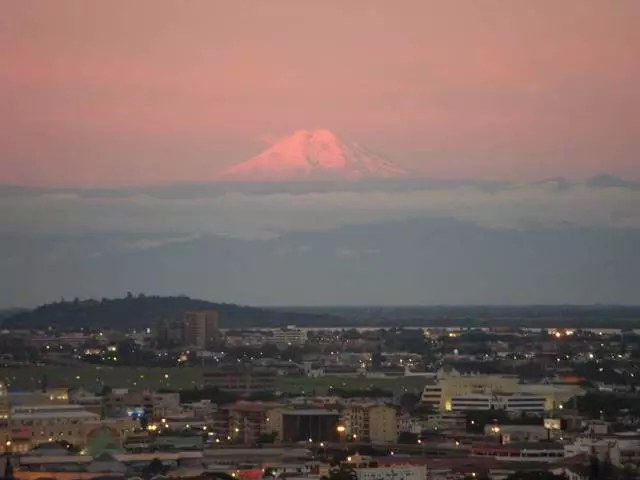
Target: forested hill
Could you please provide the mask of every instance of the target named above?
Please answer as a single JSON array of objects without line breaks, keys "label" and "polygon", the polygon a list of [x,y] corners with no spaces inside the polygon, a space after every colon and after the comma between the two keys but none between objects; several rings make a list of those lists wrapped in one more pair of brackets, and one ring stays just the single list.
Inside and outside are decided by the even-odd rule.
[{"label": "forested hill", "polygon": [[3,328],[43,328],[54,327],[58,329],[98,328],[131,329],[139,329],[152,326],[160,319],[180,318],[184,311],[212,309],[219,312],[220,324],[221,328],[250,327],[277,327],[289,325],[305,325],[336,324],[338,317],[328,314],[300,313],[239,306],[194,299],[185,296],[165,297],[158,296],[128,295],[127,297],[114,299],[61,301],[44,305],[30,311],[21,312],[1,320]]}]

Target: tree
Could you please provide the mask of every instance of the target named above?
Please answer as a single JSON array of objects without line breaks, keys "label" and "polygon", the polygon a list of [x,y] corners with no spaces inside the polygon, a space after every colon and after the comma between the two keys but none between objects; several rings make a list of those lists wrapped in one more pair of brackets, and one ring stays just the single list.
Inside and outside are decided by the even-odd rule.
[{"label": "tree", "polygon": [[508,476],[506,480],[564,480],[567,478],[562,475],[556,475],[548,471],[538,470],[531,471],[520,471]]},{"label": "tree", "polygon": [[419,438],[417,434],[409,432],[400,432],[397,440],[398,444],[402,444],[413,445],[417,444]]},{"label": "tree", "polygon": [[420,400],[420,396],[416,394],[412,393],[404,393],[400,400],[400,404],[404,410],[410,413],[415,409]]},{"label": "tree", "polygon": [[355,470],[349,466],[345,464],[341,464],[339,467],[331,469],[329,473],[328,477],[323,477],[323,480],[357,480],[357,476]]},{"label": "tree", "polygon": [[150,478],[154,476],[164,474],[165,468],[161,461],[157,458],[154,458],[149,464],[146,469],[146,473],[148,478]]}]

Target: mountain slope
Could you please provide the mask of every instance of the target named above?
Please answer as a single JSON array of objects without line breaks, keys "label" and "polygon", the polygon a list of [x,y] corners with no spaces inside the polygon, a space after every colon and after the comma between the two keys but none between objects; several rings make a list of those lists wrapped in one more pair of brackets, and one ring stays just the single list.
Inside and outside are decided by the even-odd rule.
[{"label": "mountain slope", "polygon": [[21,312],[4,319],[1,325],[5,328],[42,328],[55,327],[62,329],[88,328],[93,329],[108,328],[123,329],[139,329],[153,326],[161,319],[179,319],[185,311],[214,309],[218,311],[220,316],[220,326],[224,328],[253,326],[268,327],[279,327],[295,324],[302,325],[336,321],[337,317],[324,314],[303,314],[218,303],[194,299],[184,296],[145,296],[141,295],[114,299],[61,301],[40,306],[34,310]]},{"label": "mountain slope", "polygon": [[330,179],[353,180],[368,178],[393,178],[406,176],[407,172],[392,163],[354,143],[342,142],[329,130],[318,130],[312,131],[300,130],[275,142],[265,151],[245,161],[228,168],[221,173],[222,178],[230,180],[262,180],[280,181],[305,179],[310,180],[323,180]]}]

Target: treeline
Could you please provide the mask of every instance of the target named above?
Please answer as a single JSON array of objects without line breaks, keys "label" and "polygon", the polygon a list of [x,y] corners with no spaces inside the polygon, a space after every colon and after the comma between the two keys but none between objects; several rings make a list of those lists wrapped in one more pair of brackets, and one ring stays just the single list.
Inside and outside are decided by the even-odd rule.
[{"label": "treeline", "polygon": [[186,310],[215,310],[219,312],[220,326],[224,328],[229,327],[239,328],[257,326],[265,328],[292,325],[315,325],[335,321],[335,317],[325,314],[300,313],[239,306],[234,304],[218,303],[195,299],[184,296],[152,296],[128,294],[126,297],[113,299],[65,300],[44,305],[30,311],[20,312],[3,319],[2,328],[33,329],[43,329],[52,327],[57,330],[98,329],[106,328],[123,330],[140,329],[153,326],[161,319],[179,319]]}]

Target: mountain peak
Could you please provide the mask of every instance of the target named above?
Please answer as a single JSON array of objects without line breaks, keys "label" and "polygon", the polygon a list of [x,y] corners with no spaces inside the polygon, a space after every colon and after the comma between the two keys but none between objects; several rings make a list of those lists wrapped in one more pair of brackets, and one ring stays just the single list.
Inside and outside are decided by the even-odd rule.
[{"label": "mountain peak", "polygon": [[327,129],[300,130],[279,139],[263,152],[245,161],[230,167],[222,172],[222,177],[227,179],[260,181],[271,180],[285,181],[290,180],[315,180],[332,179],[353,180],[365,178],[385,178],[406,176],[407,172],[392,163],[352,142],[343,142],[334,133]]}]

